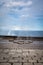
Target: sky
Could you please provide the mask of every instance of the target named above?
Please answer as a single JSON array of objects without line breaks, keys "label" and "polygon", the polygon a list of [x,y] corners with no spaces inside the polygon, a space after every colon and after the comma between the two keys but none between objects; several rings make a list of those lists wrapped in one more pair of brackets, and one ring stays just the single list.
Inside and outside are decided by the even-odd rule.
[{"label": "sky", "polygon": [[43,31],[43,0],[0,0],[0,29],[5,30],[38,30]]}]

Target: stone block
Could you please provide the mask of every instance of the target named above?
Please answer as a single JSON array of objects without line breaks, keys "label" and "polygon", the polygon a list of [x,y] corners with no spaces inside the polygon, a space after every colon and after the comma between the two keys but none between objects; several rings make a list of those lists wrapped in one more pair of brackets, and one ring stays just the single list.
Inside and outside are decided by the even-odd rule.
[{"label": "stone block", "polygon": [[43,57],[42,57],[38,59],[38,62],[42,62],[43,64]]},{"label": "stone block", "polygon": [[22,59],[17,57],[10,57],[9,62],[22,62]]},{"label": "stone block", "polygon": [[22,65],[34,65],[31,63],[25,63]]},{"label": "stone block", "polygon": [[23,57],[21,62],[28,62],[28,58]]},{"label": "stone block", "polygon": [[3,49],[0,49],[0,55],[3,51]]},{"label": "stone block", "polygon": [[8,54],[9,53],[9,49],[5,49],[4,48],[3,53]]},{"label": "stone block", "polygon": [[22,65],[22,63],[13,63],[13,65]]},{"label": "stone block", "polygon": [[1,54],[0,57],[0,62],[7,62],[9,58],[9,55],[5,54]]},{"label": "stone block", "polygon": [[43,63],[34,63],[34,65],[43,65]]},{"label": "stone block", "polygon": [[9,63],[0,63],[0,65],[12,65]]}]

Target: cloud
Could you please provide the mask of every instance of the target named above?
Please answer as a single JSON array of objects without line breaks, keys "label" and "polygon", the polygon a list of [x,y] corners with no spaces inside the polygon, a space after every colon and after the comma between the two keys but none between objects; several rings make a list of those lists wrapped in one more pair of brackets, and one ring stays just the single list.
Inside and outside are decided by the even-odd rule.
[{"label": "cloud", "polygon": [[6,3],[2,2],[0,4],[0,8]]},{"label": "cloud", "polygon": [[[24,26],[2,26],[1,28],[0,26],[0,30],[3,30],[3,31],[8,30],[8,35],[10,35],[11,31],[15,31],[17,30],[21,31],[19,30],[24,31],[30,31],[35,30],[33,31],[37,30],[36,31],[40,30],[38,31],[43,30],[42,28],[36,28],[33,26],[34,27]],[[13,35],[15,35],[14,33]],[[0,31],[0,32],[1,32],[2,31]]]},{"label": "cloud", "polygon": [[0,29],[4,30],[8,29],[6,30],[28,30],[28,27],[20,26],[1,26]]},{"label": "cloud", "polygon": [[26,14],[25,15],[21,15],[20,18],[28,18],[30,16]]},{"label": "cloud", "polygon": [[[43,17],[42,16],[36,16],[41,14],[42,15],[43,14],[43,4],[36,0],[35,2],[34,0],[0,0],[0,26],[2,24],[2,25],[9,25],[9,26],[6,26],[4,27],[2,26],[3,27],[2,29],[9,29],[9,30],[31,30],[37,27],[38,28],[37,26],[39,26],[43,28],[42,26],[43,26],[43,23],[40,23],[41,22],[43,21]],[[34,26],[31,27],[32,24],[34,24]],[[17,26],[13,26],[13,25],[17,25]],[[40,25],[38,24],[39,21]],[[42,9],[39,11],[39,9]],[[28,27],[25,27],[27,25]],[[21,26],[18,25],[21,25]],[[24,24],[26,24],[24,25]],[[23,27],[23,26],[25,26]],[[29,27],[29,29],[28,28]],[[41,1],[42,2],[42,1]],[[39,2],[39,3],[38,2]],[[33,23],[32,22],[33,22]],[[32,24],[31,23],[32,23]],[[11,25],[11,26],[10,25]],[[22,26],[22,27],[21,26]],[[30,27],[29,26],[30,26]],[[35,26],[36,26],[36,27]],[[33,28],[32,28],[33,27]]]},{"label": "cloud", "polygon": [[6,14],[8,16],[9,14],[12,18],[12,16],[16,18],[16,16],[19,17],[19,15],[22,19],[22,17],[26,18],[24,17],[27,17],[27,15],[24,16],[25,15],[23,14],[27,14],[30,7],[28,7],[32,5],[32,1],[28,0],[1,0],[1,4],[2,2],[1,6],[1,10],[0,11],[1,11],[0,16],[5,16],[6,18]]},{"label": "cloud", "polygon": [[13,1],[15,2],[11,1],[10,2],[6,2],[4,6],[9,7],[19,7],[17,6],[26,7],[32,5],[32,1],[25,2],[23,1]]}]

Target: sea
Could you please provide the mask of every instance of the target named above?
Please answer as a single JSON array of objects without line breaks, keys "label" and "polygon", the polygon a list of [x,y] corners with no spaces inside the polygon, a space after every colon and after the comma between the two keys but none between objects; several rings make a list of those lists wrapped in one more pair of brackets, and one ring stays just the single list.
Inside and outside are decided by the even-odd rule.
[{"label": "sea", "polygon": [[22,36],[35,37],[43,37],[43,31],[30,31],[18,30],[0,30],[0,35],[9,36]]}]

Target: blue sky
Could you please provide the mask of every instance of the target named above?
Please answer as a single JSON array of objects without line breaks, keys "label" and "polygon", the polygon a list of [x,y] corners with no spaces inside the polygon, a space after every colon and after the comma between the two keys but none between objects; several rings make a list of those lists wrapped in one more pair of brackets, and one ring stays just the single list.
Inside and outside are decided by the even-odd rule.
[{"label": "blue sky", "polygon": [[5,30],[42,30],[43,32],[43,0],[0,0],[0,29]]}]

